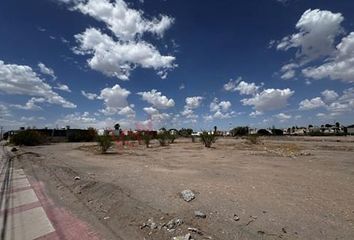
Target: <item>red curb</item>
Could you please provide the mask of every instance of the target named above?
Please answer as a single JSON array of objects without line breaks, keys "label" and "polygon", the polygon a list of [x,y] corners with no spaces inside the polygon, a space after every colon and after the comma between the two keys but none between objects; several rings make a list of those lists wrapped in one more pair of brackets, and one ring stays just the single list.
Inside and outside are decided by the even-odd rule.
[{"label": "red curb", "polygon": [[43,208],[46,213],[48,218],[52,224],[55,230],[55,232],[44,236],[38,239],[52,239],[69,240],[74,239],[81,240],[99,240],[100,238],[98,234],[92,230],[86,222],[82,221],[76,217],[67,210],[65,208],[56,206],[54,202],[48,196],[45,191],[44,183],[37,181],[29,176],[28,175],[28,179],[38,198]]}]

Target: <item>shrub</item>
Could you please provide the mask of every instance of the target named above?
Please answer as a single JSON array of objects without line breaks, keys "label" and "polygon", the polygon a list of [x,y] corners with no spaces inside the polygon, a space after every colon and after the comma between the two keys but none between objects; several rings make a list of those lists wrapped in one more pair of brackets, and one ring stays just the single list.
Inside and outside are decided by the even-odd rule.
[{"label": "shrub", "polygon": [[172,134],[168,132],[167,135],[169,143],[174,143],[175,139],[177,138],[176,135]]},{"label": "shrub", "polygon": [[216,138],[215,134],[209,134],[208,132],[204,131],[203,132],[200,136],[201,140],[201,141],[204,145],[205,147],[210,148],[213,143],[215,143],[217,138]]},{"label": "shrub", "polygon": [[260,143],[259,135],[253,134],[252,135],[248,135],[246,139],[249,144],[256,144]]},{"label": "shrub", "polygon": [[35,146],[38,145],[45,143],[45,139],[46,140],[44,136],[38,132],[33,130],[26,130],[18,133],[11,137],[10,142],[11,143],[15,145]]},{"label": "shrub", "polygon": [[257,135],[264,136],[270,136],[271,134],[268,130],[264,129],[261,129],[257,131]]},{"label": "shrub", "polygon": [[168,145],[169,137],[167,132],[162,132],[158,134],[157,137],[158,140],[160,144],[160,146],[166,146]]},{"label": "shrub", "polygon": [[150,142],[152,138],[152,136],[150,134],[146,133],[145,132],[142,136],[142,137],[147,148],[149,148]]},{"label": "shrub", "polygon": [[107,151],[113,144],[111,136],[107,135],[103,135],[101,136],[97,136],[96,140],[101,149],[101,153],[103,153],[103,154],[107,152]]}]

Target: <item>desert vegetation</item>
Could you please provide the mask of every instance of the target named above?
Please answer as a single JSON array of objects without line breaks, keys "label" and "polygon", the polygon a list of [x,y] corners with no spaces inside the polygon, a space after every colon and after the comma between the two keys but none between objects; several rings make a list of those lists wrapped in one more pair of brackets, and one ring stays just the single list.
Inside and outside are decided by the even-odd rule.
[{"label": "desert vegetation", "polygon": [[111,136],[107,135],[103,135],[101,136],[97,136],[96,140],[100,148],[102,154],[103,154],[107,153],[108,149],[113,145],[112,138]]},{"label": "desert vegetation", "polygon": [[24,130],[26,131],[22,131],[11,137],[10,142],[11,144],[18,145],[30,146],[34,146],[42,144],[46,142],[46,137],[34,130]]}]

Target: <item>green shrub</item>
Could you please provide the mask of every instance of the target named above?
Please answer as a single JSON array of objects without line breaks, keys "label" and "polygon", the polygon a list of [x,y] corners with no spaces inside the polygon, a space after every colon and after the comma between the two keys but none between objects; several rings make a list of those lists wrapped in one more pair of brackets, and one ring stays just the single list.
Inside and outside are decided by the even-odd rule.
[{"label": "green shrub", "polygon": [[157,138],[160,144],[160,146],[167,146],[169,141],[169,136],[167,135],[170,135],[166,132],[162,132],[157,134]]},{"label": "green shrub", "polygon": [[44,136],[38,132],[33,130],[27,130],[19,132],[10,138],[10,143],[17,145],[34,146],[39,145],[45,143],[46,139],[45,136]]},{"label": "green shrub", "polygon": [[149,148],[150,142],[152,138],[152,136],[150,134],[146,133],[145,132],[142,136],[142,137],[147,148]]},{"label": "green shrub", "polygon": [[247,127],[237,127],[235,128],[230,131],[231,136],[235,137],[236,136],[244,136],[249,134],[249,128]]},{"label": "green shrub", "polygon": [[215,134],[209,134],[208,132],[204,131],[203,132],[200,136],[201,140],[201,141],[204,145],[205,147],[210,148],[212,144],[216,142],[217,138],[216,138]]},{"label": "green shrub", "polygon": [[169,132],[167,132],[167,135],[169,143],[174,143],[175,139],[177,138],[176,135],[172,134]]},{"label": "green shrub", "polygon": [[111,136],[107,135],[103,135],[101,136],[97,136],[96,140],[101,149],[101,153],[105,154],[108,150],[113,144]]}]

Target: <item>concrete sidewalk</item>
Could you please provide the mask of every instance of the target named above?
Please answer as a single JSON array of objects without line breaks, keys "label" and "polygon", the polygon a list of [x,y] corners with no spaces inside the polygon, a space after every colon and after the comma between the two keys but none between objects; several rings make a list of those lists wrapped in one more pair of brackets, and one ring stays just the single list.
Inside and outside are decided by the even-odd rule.
[{"label": "concrete sidewalk", "polygon": [[87,224],[78,219],[65,209],[57,206],[54,203],[46,194],[44,188],[44,184],[26,176],[23,170],[15,166],[13,161],[4,147],[0,146],[0,230],[0,240],[37,240],[52,239],[56,240],[63,239],[82,239],[95,240],[99,239],[94,231],[91,231]]}]

